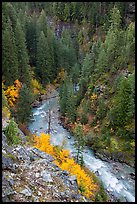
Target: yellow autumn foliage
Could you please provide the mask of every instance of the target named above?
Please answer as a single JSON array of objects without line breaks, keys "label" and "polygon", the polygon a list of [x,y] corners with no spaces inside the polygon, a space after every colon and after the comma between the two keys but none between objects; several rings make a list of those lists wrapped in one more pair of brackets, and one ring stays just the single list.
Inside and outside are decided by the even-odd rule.
[{"label": "yellow autumn foliage", "polygon": [[15,105],[16,101],[19,96],[19,92],[22,86],[22,84],[19,80],[15,80],[13,85],[9,86],[4,92],[4,93],[7,98],[9,105],[12,107]]},{"label": "yellow autumn foliage", "polygon": [[32,79],[31,82],[31,84],[33,88],[33,94],[36,95],[42,93],[40,94],[45,94],[46,92],[47,91],[43,89],[41,84],[35,79]]},{"label": "yellow autumn foliage", "polygon": [[34,136],[34,143],[36,148],[40,149],[40,150],[52,155],[55,159],[55,163],[63,170],[66,170],[70,172],[70,175],[76,175],[79,189],[79,192],[88,198],[94,200],[95,196],[95,192],[97,191],[98,187],[99,186],[95,183],[93,178],[86,173],[84,169],[82,169],[82,167],[74,161],[74,159],[70,157],[70,153],[69,150],[61,149],[60,147],[52,146],[50,143],[50,136],[49,134],[41,133],[40,137],[35,135]]},{"label": "yellow autumn foliage", "polygon": [[41,133],[40,137],[39,137],[35,135],[34,136],[34,142],[36,147],[42,151],[43,151],[49,154],[53,155],[53,147],[54,146],[50,145],[50,135],[49,134]]},{"label": "yellow autumn foliage", "polygon": [[92,97],[91,95],[91,100],[96,100],[97,98],[97,94],[93,93]]}]

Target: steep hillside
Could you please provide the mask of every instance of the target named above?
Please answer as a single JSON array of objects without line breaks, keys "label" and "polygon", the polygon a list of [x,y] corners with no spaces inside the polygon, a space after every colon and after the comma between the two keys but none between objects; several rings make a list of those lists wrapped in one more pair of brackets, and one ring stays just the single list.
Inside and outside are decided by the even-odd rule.
[{"label": "steep hillside", "polygon": [[[36,148],[26,145],[23,141],[19,145],[10,146],[7,144],[7,140],[5,135],[6,134],[2,133],[2,168],[3,172],[2,179],[2,201],[5,202],[85,202],[88,200],[82,196],[78,191],[78,187],[77,183],[76,176],[70,176],[69,172],[61,170],[54,162],[55,159],[50,155],[43,152]],[[25,135],[18,129],[19,133],[20,133],[24,139]]]},{"label": "steep hillside", "polygon": [[110,159],[115,159],[128,164],[134,166],[135,156],[135,27],[134,22],[129,22],[128,27],[122,27],[121,16],[119,11],[115,6],[110,13],[110,24],[108,30],[103,34],[93,36],[91,46],[80,65],[75,65],[74,69],[71,70],[71,73],[67,73],[63,82],[60,87],[60,104],[63,124],[70,129],[74,134],[74,129],[80,122],[83,126],[83,131],[87,141],[87,145],[88,145],[97,152],[106,156]]}]

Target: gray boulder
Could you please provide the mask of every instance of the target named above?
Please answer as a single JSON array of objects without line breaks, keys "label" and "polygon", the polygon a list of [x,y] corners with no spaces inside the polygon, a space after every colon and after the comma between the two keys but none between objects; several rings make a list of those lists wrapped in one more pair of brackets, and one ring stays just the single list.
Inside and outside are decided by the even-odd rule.
[{"label": "gray boulder", "polygon": [[69,175],[68,179],[72,185],[76,183],[77,181],[76,176],[74,175],[70,176]]},{"label": "gray boulder", "polygon": [[32,150],[30,150],[38,156],[42,158],[42,159],[46,159],[50,161],[50,162],[54,161],[54,158],[50,155],[44,152],[43,152],[36,148],[32,148]]},{"label": "gray boulder", "polygon": [[49,182],[53,182],[53,180],[50,174],[45,170],[41,172],[41,175],[44,181]]},{"label": "gray boulder", "polygon": [[10,183],[4,175],[2,177],[2,196],[3,198],[6,197],[15,193],[13,189],[11,188]]},{"label": "gray boulder", "polygon": [[2,169],[12,169],[13,164],[13,160],[7,157],[2,155]]},{"label": "gray boulder", "polygon": [[27,188],[23,190],[19,193],[26,195],[25,196],[31,197],[29,196],[32,196],[32,192],[30,188]]},{"label": "gray boulder", "polygon": [[2,131],[2,146],[7,146],[7,140],[5,135]]},{"label": "gray boulder", "polygon": [[20,146],[14,149],[14,152],[18,151],[17,152],[17,156],[19,160],[31,161],[30,160],[30,158],[28,153],[24,147],[20,147]]}]

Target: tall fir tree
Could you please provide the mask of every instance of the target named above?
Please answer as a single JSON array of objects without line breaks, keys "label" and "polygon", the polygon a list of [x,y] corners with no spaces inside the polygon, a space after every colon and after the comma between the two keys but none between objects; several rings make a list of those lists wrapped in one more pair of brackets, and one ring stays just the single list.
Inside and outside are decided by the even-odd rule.
[{"label": "tall fir tree", "polygon": [[113,104],[113,108],[111,109],[109,115],[111,128],[112,127],[119,132],[117,134],[120,136],[126,137],[126,135],[127,133],[125,129],[126,125],[130,124],[134,116],[135,112],[135,108],[134,93],[135,80],[134,79],[134,72],[133,74],[129,79],[125,78],[122,79],[118,88],[117,95],[116,93],[115,99]]},{"label": "tall fir tree", "polygon": [[78,124],[76,128],[74,130],[74,147],[76,148],[76,152],[75,152],[76,154],[75,159],[76,157],[76,162],[78,162],[82,167],[84,163],[83,157],[83,153],[84,147],[86,143],[86,141],[84,137],[82,125],[80,124]]},{"label": "tall fir tree", "polygon": [[31,78],[29,70],[29,59],[27,50],[26,46],[26,42],[25,35],[23,31],[19,21],[17,21],[17,24],[15,30],[15,35],[17,51],[18,62],[19,78],[20,81],[27,84],[28,85],[30,85]]},{"label": "tall fir tree", "polygon": [[47,31],[47,40],[49,51],[49,55],[48,53],[49,57],[49,62],[50,74],[49,72],[50,76],[50,80],[52,81],[57,75],[57,69],[55,65],[54,52],[54,39],[55,37],[52,29],[50,28],[48,28]]},{"label": "tall fir tree", "polygon": [[43,31],[41,31],[41,33],[38,39],[37,48],[37,59],[36,74],[39,78],[41,80],[42,84],[46,84],[46,83],[50,82],[50,57],[48,44],[47,39],[45,36]]},{"label": "tall fir tree", "polygon": [[30,58],[30,62],[31,66],[36,66],[36,61],[37,45],[37,21],[36,12],[33,12],[32,16],[28,17],[26,24],[26,39],[27,47],[29,54]]},{"label": "tall fir tree", "polygon": [[24,124],[22,123],[27,124],[29,122],[32,117],[32,111],[31,104],[33,100],[32,91],[28,88],[26,84],[23,84],[23,85],[20,91],[19,96],[18,102],[16,107],[17,111],[16,114],[17,112],[17,120],[18,122]]},{"label": "tall fir tree", "polygon": [[47,20],[45,10],[44,12],[43,8],[38,19],[37,30],[37,36],[39,36],[42,30],[44,33],[45,37],[47,37],[47,26],[48,28],[47,24]]},{"label": "tall fir tree", "polygon": [[15,43],[15,39],[14,34],[12,28],[10,19],[8,19],[8,21],[6,25],[5,25],[6,27],[3,32],[2,39],[2,72],[3,76],[6,81],[6,85],[12,85],[15,80],[18,79],[19,75],[18,68],[17,48]]},{"label": "tall fir tree", "polygon": [[2,5],[2,12],[4,15],[5,16],[5,20],[8,21],[8,17],[10,19],[12,28],[14,33],[15,31],[15,29],[17,21],[17,14],[15,9],[13,5],[9,2],[3,2]]},{"label": "tall fir tree", "polygon": [[68,87],[67,95],[66,108],[66,113],[68,114],[66,114],[69,119],[69,123],[70,122],[74,123],[76,119],[76,96],[74,92],[74,86],[71,78],[69,76],[68,79],[68,83],[67,87]]},{"label": "tall fir tree", "polygon": [[121,18],[119,10],[115,7],[111,10],[110,15],[111,13],[110,22],[110,26],[108,31],[106,37],[105,41],[101,43],[97,66],[100,71],[100,75],[102,71],[107,71],[112,70],[110,71],[115,72],[119,67],[119,60],[118,60],[121,53],[120,49],[123,43],[122,33],[121,26]]}]

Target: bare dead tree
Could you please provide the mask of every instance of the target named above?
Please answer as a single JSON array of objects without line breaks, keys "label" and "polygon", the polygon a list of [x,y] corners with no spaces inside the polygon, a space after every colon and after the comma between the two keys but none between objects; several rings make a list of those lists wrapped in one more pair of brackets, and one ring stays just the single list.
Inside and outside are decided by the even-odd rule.
[{"label": "bare dead tree", "polygon": [[48,134],[50,134],[51,126],[51,109],[49,109],[49,110],[48,114],[49,112],[48,117]]}]

